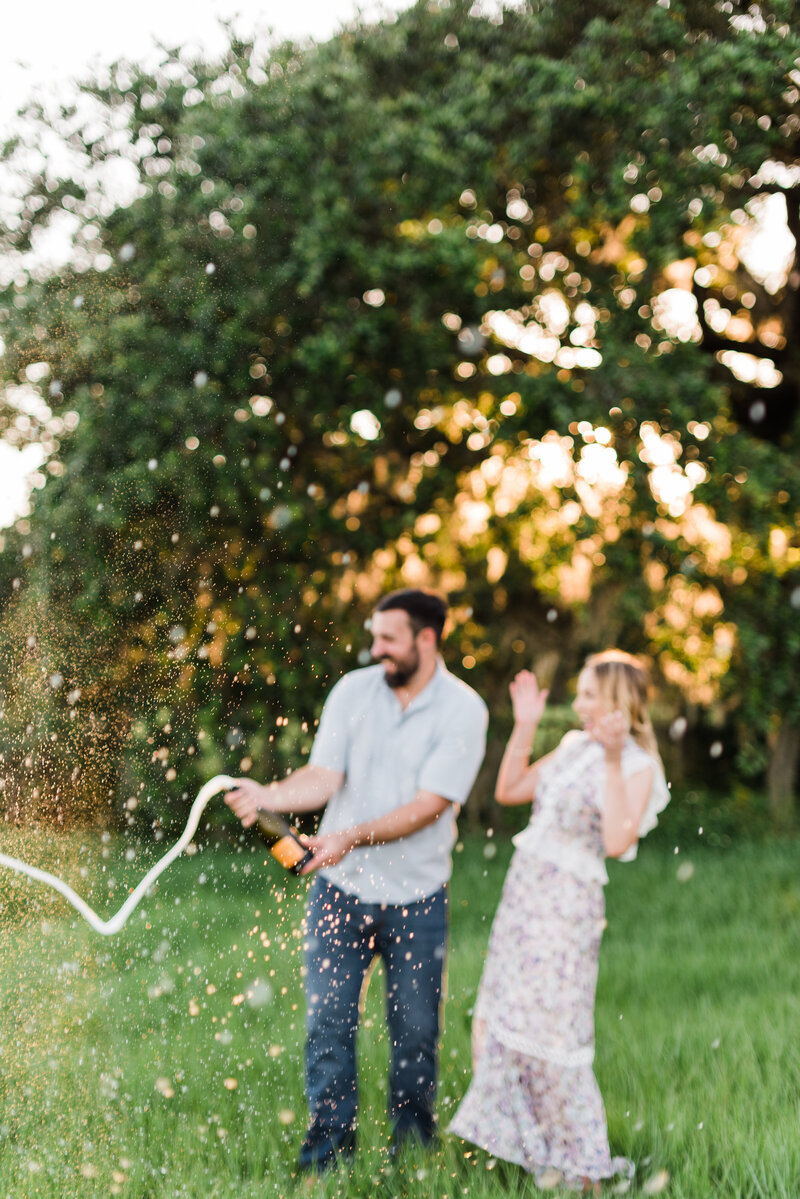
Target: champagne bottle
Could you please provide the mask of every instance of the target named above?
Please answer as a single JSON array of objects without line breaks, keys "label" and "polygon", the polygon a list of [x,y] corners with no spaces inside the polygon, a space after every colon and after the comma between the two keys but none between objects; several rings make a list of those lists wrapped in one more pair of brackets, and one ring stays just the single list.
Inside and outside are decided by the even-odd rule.
[{"label": "champagne bottle", "polygon": [[313,859],[313,852],[303,844],[286,820],[280,814],[260,808],[257,818],[257,829],[269,846],[271,855],[286,869],[298,875],[305,865]]}]

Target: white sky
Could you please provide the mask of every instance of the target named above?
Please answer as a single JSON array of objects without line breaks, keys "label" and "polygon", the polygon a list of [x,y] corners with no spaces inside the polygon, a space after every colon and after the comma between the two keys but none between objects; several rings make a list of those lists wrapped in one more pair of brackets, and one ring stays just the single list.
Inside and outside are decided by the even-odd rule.
[{"label": "white sky", "polygon": [[411,0],[365,0],[359,5],[356,0],[266,0],[138,0],[131,4],[115,3],[111,0],[31,0],[27,3],[4,4],[0,42],[0,126],[4,125],[25,98],[40,88],[83,76],[92,66],[124,57],[139,62],[147,59],[158,41],[167,45],[197,45],[212,53],[222,48],[225,42],[219,20],[233,21],[239,32],[271,29],[280,38],[325,40],[362,11],[371,20],[382,12],[397,11],[410,6]]},{"label": "white sky", "polygon": [[[233,21],[237,32],[272,31],[277,38],[326,40],[361,12],[368,20],[410,6],[411,0],[312,0],[173,0],[138,0],[131,4],[102,0],[27,0],[7,0],[0,23],[0,141],[18,109],[35,93],[62,91],[97,68],[121,58],[145,63],[155,54],[157,42],[168,46],[192,44],[213,55],[226,45],[220,20]],[[0,528],[7,525],[24,511],[27,494],[26,474],[40,463],[33,446],[24,454],[0,442]]]}]

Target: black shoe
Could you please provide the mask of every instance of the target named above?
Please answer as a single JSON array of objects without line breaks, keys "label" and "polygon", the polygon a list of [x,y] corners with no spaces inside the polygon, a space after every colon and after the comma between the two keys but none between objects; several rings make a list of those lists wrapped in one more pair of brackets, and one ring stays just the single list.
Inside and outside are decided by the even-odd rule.
[{"label": "black shoe", "polygon": [[313,1136],[307,1134],[300,1148],[298,1160],[299,1169],[304,1172],[313,1172],[320,1173],[337,1168],[341,1165],[348,1166],[355,1152],[356,1144],[355,1130],[350,1130],[335,1135]]},{"label": "black shoe", "polygon": [[392,1141],[389,1151],[390,1160],[394,1162],[408,1151],[421,1150],[426,1153],[432,1151],[437,1147],[438,1139],[437,1134],[426,1134],[416,1126],[405,1125],[394,1129]]}]

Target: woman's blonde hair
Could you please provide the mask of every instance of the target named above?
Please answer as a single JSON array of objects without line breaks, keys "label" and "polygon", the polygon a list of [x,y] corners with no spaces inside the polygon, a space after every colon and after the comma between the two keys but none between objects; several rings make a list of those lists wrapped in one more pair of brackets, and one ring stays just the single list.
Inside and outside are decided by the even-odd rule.
[{"label": "woman's blonde hair", "polygon": [[629,722],[631,736],[645,751],[660,761],[660,757],[654,731],[647,708],[649,684],[647,672],[638,659],[623,651],[612,649],[590,656],[583,667],[592,671],[596,679],[600,697],[610,711],[620,710]]}]

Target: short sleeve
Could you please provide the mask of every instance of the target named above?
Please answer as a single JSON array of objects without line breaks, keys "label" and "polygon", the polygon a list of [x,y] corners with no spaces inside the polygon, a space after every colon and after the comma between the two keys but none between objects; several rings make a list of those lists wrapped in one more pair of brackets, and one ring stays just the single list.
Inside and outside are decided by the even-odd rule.
[{"label": "short sleeve", "polygon": [[325,702],[317,731],[309,758],[309,764],[343,772],[346,771],[349,733],[348,676],[344,676],[332,688]]},{"label": "short sleeve", "polygon": [[488,716],[486,707],[477,697],[473,697],[474,702],[460,704],[456,712],[448,716],[447,728],[436,741],[422,766],[418,779],[418,789],[432,792],[456,803],[463,804],[468,797],[484,757]]},{"label": "short sleeve", "polygon": [[649,766],[653,768],[653,780],[650,793],[640,823],[637,841],[618,859],[622,861],[632,861],[637,857],[638,842],[656,827],[659,815],[666,807],[670,799],[670,792],[660,762],[652,756],[641,750],[623,762],[623,776],[627,777]]}]

